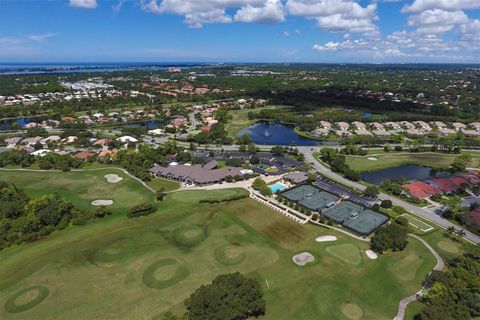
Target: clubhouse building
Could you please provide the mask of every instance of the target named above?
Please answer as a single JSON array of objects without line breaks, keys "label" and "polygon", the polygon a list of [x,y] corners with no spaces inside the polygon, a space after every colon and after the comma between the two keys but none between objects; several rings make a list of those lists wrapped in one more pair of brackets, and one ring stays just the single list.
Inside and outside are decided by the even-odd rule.
[{"label": "clubhouse building", "polygon": [[149,171],[152,175],[182,182],[187,185],[194,185],[201,186],[225,182],[224,181],[230,176],[235,180],[240,180],[253,173],[251,170],[246,170],[242,168],[228,166],[220,168],[218,166],[218,161],[213,160],[204,165],[199,165],[201,164],[194,165],[171,163],[169,166],[165,167],[158,165],[153,166]]}]

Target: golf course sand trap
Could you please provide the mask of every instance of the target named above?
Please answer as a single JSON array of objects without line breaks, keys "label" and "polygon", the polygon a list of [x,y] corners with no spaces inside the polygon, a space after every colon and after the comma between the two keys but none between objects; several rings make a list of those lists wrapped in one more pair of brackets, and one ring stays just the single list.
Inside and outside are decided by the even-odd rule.
[{"label": "golf course sand trap", "polygon": [[341,311],[343,315],[349,319],[355,320],[359,320],[363,317],[364,313],[361,307],[357,304],[348,302],[345,302],[341,304]]},{"label": "golf course sand trap", "polygon": [[365,252],[368,258],[373,260],[378,258],[378,255],[372,250],[366,250]]},{"label": "golf course sand trap", "polygon": [[94,206],[108,206],[113,204],[113,200],[95,200],[90,203]]},{"label": "golf course sand trap", "polygon": [[327,242],[336,241],[337,239],[337,237],[328,235],[326,236],[320,236],[315,239],[316,242]]},{"label": "golf course sand trap", "polygon": [[292,257],[293,262],[299,266],[304,266],[308,263],[313,262],[315,259],[313,255],[307,252],[303,252],[295,255]]},{"label": "golf course sand trap", "polygon": [[367,160],[373,161],[377,161],[378,159],[374,157],[368,157]]},{"label": "golf course sand trap", "polygon": [[106,178],[107,182],[112,183],[117,183],[123,180],[123,177],[121,177],[115,174],[106,174],[104,177]]},{"label": "golf course sand trap", "polygon": [[440,249],[448,253],[450,253],[454,254],[459,252],[459,251],[456,245],[447,240],[440,240],[437,244]]}]

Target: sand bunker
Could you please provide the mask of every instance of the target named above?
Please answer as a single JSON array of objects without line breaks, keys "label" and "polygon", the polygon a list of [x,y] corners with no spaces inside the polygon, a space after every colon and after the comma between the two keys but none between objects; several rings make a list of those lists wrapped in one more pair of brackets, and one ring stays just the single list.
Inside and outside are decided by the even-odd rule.
[{"label": "sand bunker", "polygon": [[113,204],[113,200],[95,200],[90,203],[94,206],[108,206]]},{"label": "sand bunker", "polygon": [[108,174],[104,176],[109,183],[115,183],[119,182],[123,180],[123,177],[121,177],[116,174]]},{"label": "sand bunker", "polygon": [[365,252],[368,258],[373,260],[378,258],[378,256],[374,251],[370,250],[366,250]]},{"label": "sand bunker", "polygon": [[315,259],[313,255],[307,252],[302,252],[304,253],[300,253],[293,256],[292,259],[294,263],[300,266],[304,266],[308,263],[313,262]]},{"label": "sand bunker", "polygon": [[326,236],[320,236],[315,239],[316,242],[327,242],[336,241],[337,239],[337,237],[328,235]]},{"label": "sand bunker", "polygon": [[378,159],[374,157],[368,157],[367,160],[373,161],[377,161]]}]

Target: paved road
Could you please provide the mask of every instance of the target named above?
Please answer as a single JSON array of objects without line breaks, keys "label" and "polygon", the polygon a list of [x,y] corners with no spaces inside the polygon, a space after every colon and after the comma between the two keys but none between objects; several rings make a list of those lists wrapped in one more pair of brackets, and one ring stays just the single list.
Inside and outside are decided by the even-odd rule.
[{"label": "paved road", "polygon": [[[418,298],[422,296],[422,290],[412,295],[407,297],[401,300],[400,299],[398,312],[394,319],[395,320],[403,320],[404,318],[406,309],[409,303],[418,300]],[[437,262],[433,270],[439,271],[443,270],[444,266],[445,266],[444,262],[442,258],[426,241],[419,237],[412,234],[408,235],[420,241],[436,258]]]},{"label": "paved road", "polygon": [[[480,236],[476,235],[471,232],[452,223],[431,211],[418,207],[407,202],[385,193],[379,193],[379,199],[391,200],[393,204],[400,206],[424,218],[445,229],[452,226],[458,229],[463,229],[466,235],[465,238],[470,241],[476,244],[480,244]],[[361,191],[365,190],[365,186],[359,183],[347,179],[331,170],[319,162],[312,154],[319,151],[317,148],[305,147],[298,147],[299,151],[304,153],[306,161],[313,164],[313,167],[323,175],[342,184],[349,186]]]}]

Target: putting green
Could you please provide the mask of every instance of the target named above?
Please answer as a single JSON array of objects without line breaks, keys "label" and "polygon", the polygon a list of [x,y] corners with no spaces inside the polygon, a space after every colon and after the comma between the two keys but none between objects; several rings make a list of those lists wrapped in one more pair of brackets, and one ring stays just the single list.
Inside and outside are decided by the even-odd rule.
[{"label": "putting green", "polygon": [[215,259],[220,263],[226,266],[238,265],[243,262],[247,258],[246,254],[241,246],[228,245],[224,245],[215,249]]},{"label": "putting green", "polygon": [[354,265],[359,265],[361,262],[361,255],[358,247],[353,244],[349,243],[345,243],[343,244],[333,245],[326,248],[326,251],[331,255],[339,259],[344,262]]},{"label": "putting green", "polygon": [[178,228],[174,232],[174,240],[177,245],[184,247],[191,247],[196,245],[204,241],[207,235],[206,231],[206,227],[204,227],[197,225],[193,225],[191,226],[187,226]]},{"label": "putting green", "polygon": [[10,313],[18,313],[26,311],[36,306],[48,297],[49,293],[48,287],[40,286],[31,286],[33,287],[26,288],[18,292],[5,302],[5,307],[6,311]]},{"label": "putting green", "polygon": [[188,268],[181,265],[176,259],[170,258],[166,258],[153,263],[146,269],[143,275],[143,281],[145,285],[151,288],[156,289],[163,289],[171,286],[183,280],[189,276],[190,272]]},{"label": "putting green", "polygon": [[345,302],[341,304],[341,311],[343,315],[349,319],[356,320],[358,320],[362,318],[364,313],[361,307],[357,304],[348,302]]},{"label": "putting green", "polygon": [[409,281],[414,280],[418,269],[421,265],[423,261],[423,257],[417,255],[412,253],[406,256],[396,264],[391,266],[390,269],[394,274],[397,278],[403,281]]},{"label": "putting green", "polygon": [[445,240],[440,240],[437,244],[440,249],[448,253],[450,253],[454,254],[459,252],[459,250],[457,246],[453,243],[451,241]]}]

